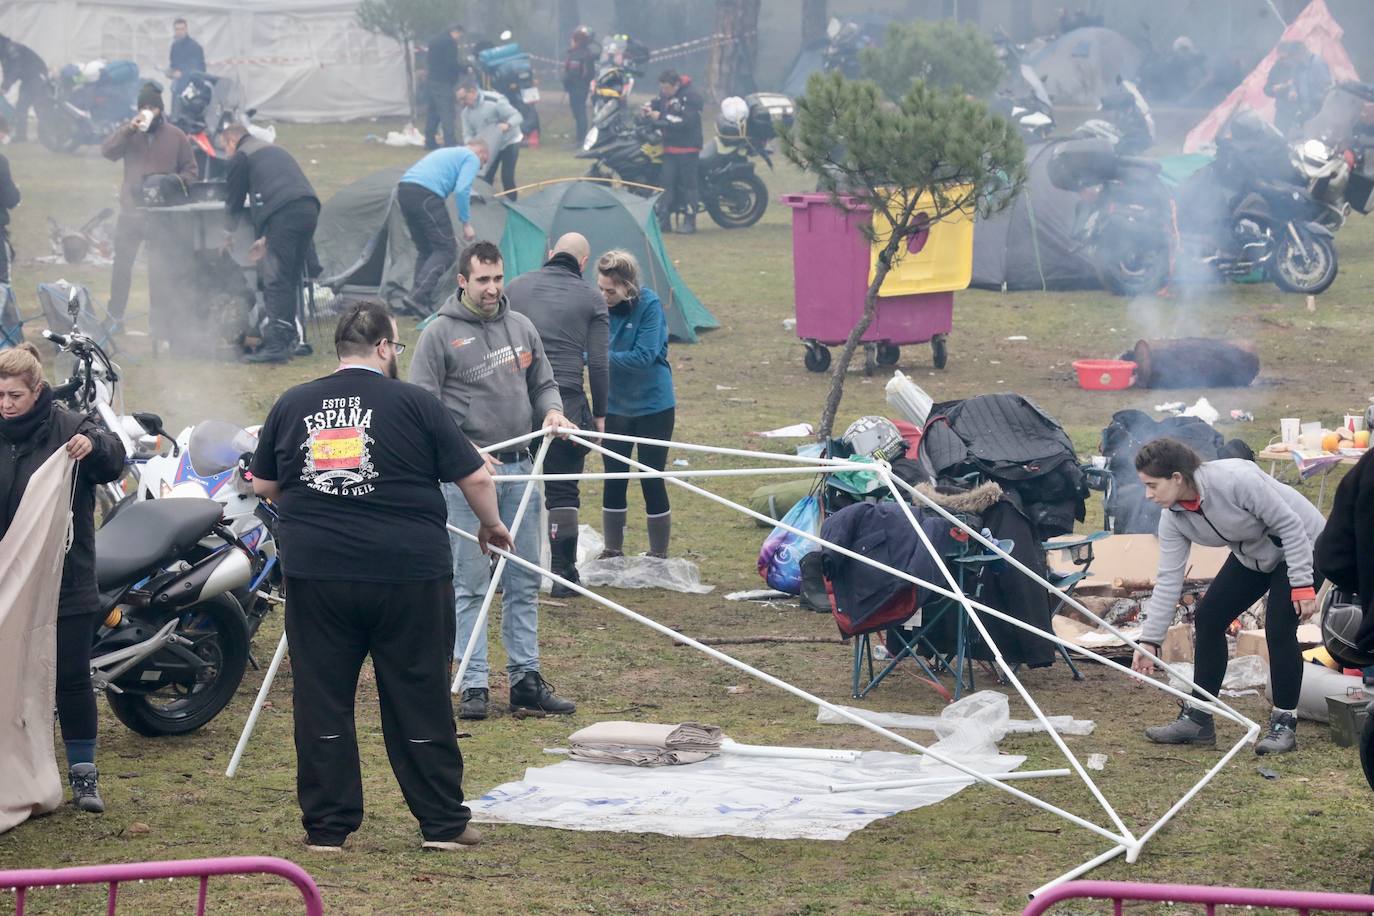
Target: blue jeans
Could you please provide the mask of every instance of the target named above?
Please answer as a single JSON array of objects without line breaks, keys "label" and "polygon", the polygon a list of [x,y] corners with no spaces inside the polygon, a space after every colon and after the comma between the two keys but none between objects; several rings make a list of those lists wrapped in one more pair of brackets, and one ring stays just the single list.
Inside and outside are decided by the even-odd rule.
[{"label": "blue jeans", "polygon": [[[503,570],[501,639],[507,655],[507,671],[512,685],[526,673],[539,670],[537,604],[540,575],[508,562]],[[450,533],[457,620],[455,659],[460,659],[470,638],[490,582],[491,558],[482,554],[477,544]],[[501,475],[531,473],[532,462],[528,459],[493,467],[501,521],[511,529],[526,482],[501,483]],[[516,555],[538,564],[541,531],[537,485],[531,494],[519,530],[514,532]],[[448,508],[449,525],[476,534],[480,524],[457,485],[445,483],[443,489]],[[460,688],[488,688],[487,635],[482,631]]]}]

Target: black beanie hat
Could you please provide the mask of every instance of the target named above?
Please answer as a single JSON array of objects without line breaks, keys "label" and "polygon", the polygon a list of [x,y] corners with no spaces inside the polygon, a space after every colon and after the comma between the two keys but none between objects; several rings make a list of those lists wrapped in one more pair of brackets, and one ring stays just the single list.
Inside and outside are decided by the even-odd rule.
[{"label": "black beanie hat", "polygon": [[139,91],[137,98],[137,105],[138,109],[153,108],[164,110],[162,90],[158,83],[150,81],[143,84]]}]

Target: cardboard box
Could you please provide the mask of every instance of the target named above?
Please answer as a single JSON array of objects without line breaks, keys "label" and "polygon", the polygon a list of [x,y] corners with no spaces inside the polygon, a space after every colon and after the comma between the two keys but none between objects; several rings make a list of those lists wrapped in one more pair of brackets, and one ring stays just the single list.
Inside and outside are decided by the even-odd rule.
[{"label": "cardboard box", "polygon": [[1194,646],[1193,629],[1191,625],[1184,623],[1179,623],[1170,627],[1161,646],[1160,656],[1166,663],[1183,662],[1192,662],[1194,658]]},{"label": "cardboard box", "polygon": [[1265,630],[1259,629],[1257,630],[1241,630],[1236,639],[1235,656],[1240,657],[1248,655],[1259,655],[1268,663],[1269,659]]}]

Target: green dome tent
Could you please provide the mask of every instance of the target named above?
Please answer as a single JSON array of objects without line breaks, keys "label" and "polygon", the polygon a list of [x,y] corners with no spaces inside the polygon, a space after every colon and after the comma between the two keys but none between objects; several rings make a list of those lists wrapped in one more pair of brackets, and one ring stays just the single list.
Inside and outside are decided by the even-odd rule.
[{"label": "green dome tent", "polygon": [[[578,231],[589,239],[593,262],[612,247],[630,251],[641,264],[643,284],[657,291],[666,308],[671,339],[695,343],[697,330],[720,326],[681,279],[665,252],[652,207],[658,196],[643,198],[595,181],[571,179],[543,184],[514,203],[496,194],[481,180],[475,183],[471,203],[472,223],[480,239],[500,242],[507,280],[543,265],[552,242],[565,232]],[[377,297],[394,304],[408,290],[413,274],[415,251],[393,192],[405,167],[392,167],[375,172],[342,189],[323,205],[314,241],[324,270],[321,285],[330,287],[343,300]],[[446,296],[457,287],[451,275],[442,279],[438,290]],[[451,219],[457,222],[452,198],[447,201]]]},{"label": "green dome tent", "polygon": [[523,193],[518,201],[502,200],[507,210],[504,233],[501,243],[507,280],[543,265],[552,242],[567,232],[579,232],[587,238],[591,249],[588,271],[605,251],[617,248],[631,252],[641,265],[641,283],[658,293],[666,310],[670,335],[674,341],[696,342],[696,330],[720,327],[717,320],[683,282],[665,251],[653,209],[658,196],[642,197],[597,181],[582,179],[567,179],[543,183],[537,191]]}]

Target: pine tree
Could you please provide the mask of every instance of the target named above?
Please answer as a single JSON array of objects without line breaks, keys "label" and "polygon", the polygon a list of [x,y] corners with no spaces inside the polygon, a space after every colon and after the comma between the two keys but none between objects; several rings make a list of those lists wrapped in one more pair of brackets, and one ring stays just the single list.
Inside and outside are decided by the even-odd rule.
[{"label": "pine tree", "polygon": [[846,373],[861,338],[875,317],[882,281],[905,252],[908,240],[933,224],[960,214],[967,218],[985,217],[1006,207],[1025,181],[1024,147],[1015,127],[957,89],[934,88],[917,79],[895,105],[884,102],[874,82],[847,80],[838,72],[812,74],[805,95],[797,101],[796,123],[783,136],[783,152],[792,163],[818,176],[820,187],[831,194],[831,206],[871,208],[876,223],[893,227],[891,233],[880,238],[867,226],[868,239],[883,246],[865,295],[863,316],[851,331],[835,364],[818,434],[823,442],[830,437],[842,395]]},{"label": "pine tree", "polygon": [[859,51],[862,76],[874,81],[888,97],[895,101],[903,97],[918,78],[928,85],[943,88],[958,88],[981,99],[991,93],[1001,79],[1004,69],[998,59],[995,46],[972,25],[948,20],[927,21],[918,20],[907,23],[894,23],[888,26],[883,45],[876,48],[866,48]]}]

